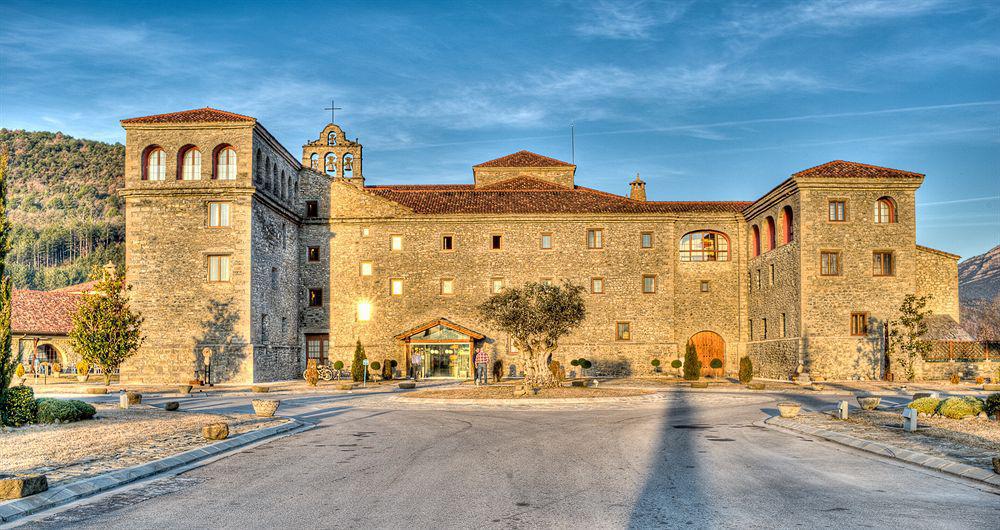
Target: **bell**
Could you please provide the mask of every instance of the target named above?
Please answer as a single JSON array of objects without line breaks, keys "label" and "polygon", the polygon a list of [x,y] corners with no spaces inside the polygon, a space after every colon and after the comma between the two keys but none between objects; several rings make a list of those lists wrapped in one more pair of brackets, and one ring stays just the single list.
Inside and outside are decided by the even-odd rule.
[{"label": "bell", "polygon": [[344,170],[347,171],[353,171],[353,159],[351,158],[347,158],[344,163]]}]

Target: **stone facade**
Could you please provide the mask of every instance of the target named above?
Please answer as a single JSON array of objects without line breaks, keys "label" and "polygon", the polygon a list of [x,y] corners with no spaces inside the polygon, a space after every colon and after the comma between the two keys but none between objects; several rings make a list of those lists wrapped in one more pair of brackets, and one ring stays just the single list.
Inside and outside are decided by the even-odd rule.
[{"label": "stone facade", "polygon": [[[627,197],[576,186],[574,165],[524,151],[473,166],[473,185],[366,186],[361,171],[361,143],[347,140],[341,127],[330,124],[294,158],[253,118],[205,109],[122,121],[127,132],[126,197],[128,279],[135,287],[135,305],[146,317],[144,350],[122,368],[124,381],[163,382],[192,379],[203,367],[202,351],[212,351],[213,380],[243,382],[299,377],[307,356],[348,363],[359,340],[372,361],[397,361],[399,373],[406,369],[411,340],[400,334],[443,319],[486,337],[474,343],[505,364],[505,374],[519,374],[521,362],[508,337],[483,323],[474,310],[499,285],[510,286],[532,281],[572,282],[586,287],[588,319],[561,343],[554,360],[591,359],[595,373],[644,374],[653,371],[652,358],[667,366],[698,336],[710,336],[726,374],[736,373],[740,356],[750,355],[759,377],[785,379],[799,371],[835,378],[866,378],[882,376],[883,325],[907,293],[934,293],[936,310],[957,318],[957,257],[915,245],[914,193],[923,175],[839,161],[798,173],[755,202],[646,202],[645,185],[637,176]],[[205,157],[201,181],[176,180],[176,159],[187,144],[212,152],[220,145],[233,146],[239,159],[236,180],[214,180]],[[165,181],[144,181],[142,168],[151,145],[168,152]],[[208,282],[209,256],[230,256],[231,278],[224,282]],[[209,228],[207,211],[211,202],[231,203],[231,226]],[[893,252],[892,275],[872,275],[873,251]],[[874,223],[873,204],[884,196],[893,202],[893,223]],[[820,274],[820,254],[839,251],[841,269],[836,277]],[[830,223],[827,208],[833,198],[847,203],[847,219]],[[866,312],[866,335],[851,335],[851,314]],[[328,152],[337,167],[325,167]],[[775,247],[767,243],[773,225]]]}]

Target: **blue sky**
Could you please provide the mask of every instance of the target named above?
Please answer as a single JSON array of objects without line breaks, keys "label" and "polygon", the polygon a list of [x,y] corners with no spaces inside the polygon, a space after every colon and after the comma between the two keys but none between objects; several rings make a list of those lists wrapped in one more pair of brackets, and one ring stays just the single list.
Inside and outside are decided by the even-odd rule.
[{"label": "blue sky", "polygon": [[0,125],[31,130],[59,130],[77,137],[123,142],[120,118],[209,106],[256,116],[294,154],[326,124],[331,97],[342,107],[337,121],[365,144],[365,172],[369,183],[470,182],[472,165],[522,148],[569,160],[569,123],[576,123],[577,183],[623,194],[637,171],[647,182],[652,200],[719,200],[756,198],[793,172],[833,159],[853,160],[927,173],[918,197],[918,240],[924,244],[970,257],[1000,242],[1000,3],[909,0],[766,2],[555,1],[458,3],[376,2],[110,2],[25,2],[6,0],[0,7]]}]

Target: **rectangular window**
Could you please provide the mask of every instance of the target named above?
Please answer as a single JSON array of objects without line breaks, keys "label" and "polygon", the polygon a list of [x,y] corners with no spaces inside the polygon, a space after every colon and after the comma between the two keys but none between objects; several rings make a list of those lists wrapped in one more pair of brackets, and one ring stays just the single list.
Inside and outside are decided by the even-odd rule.
[{"label": "rectangular window", "polygon": [[767,319],[763,317],[762,322],[762,336],[763,340],[767,340],[768,333],[766,332],[768,331],[767,324]]},{"label": "rectangular window", "polygon": [[403,280],[399,278],[390,279],[390,294],[394,296],[401,296],[403,293]]},{"label": "rectangular window", "polygon": [[656,275],[643,275],[642,280],[642,289],[643,293],[647,294],[656,293]]},{"label": "rectangular window", "polygon": [[773,286],[775,282],[775,266],[774,264],[770,264],[769,285]]},{"label": "rectangular window", "polygon": [[587,247],[590,249],[599,249],[603,248],[603,229],[587,229]]},{"label": "rectangular window", "polygon": [[371,318],[372,310],[372,306],[370,302],[362,301],[357,303],[357,321],[369,321]]},{"label": "rectangular window", "polygon": [[450,295],[454,294],[454,279],[450,278],[442,278],[440,281],[440,295]]},{"label": "rectangular window", "polygon": [[598,277],[592,277],[591,280],[591,294],[602,294],[605,292],[604,287],[604,278]]},{"label": "rectangular window", "polygon": [[491,278],[491,292],[494,294],[500,293],[503,289],[504,285],[504,282],[502,278]]},{"label": "rectangular window", "polygon": [[369,261],[362,261],[360,264],[360,276],[371,276],[373,272],[373,262]]},{"label": "rectangular window", "polygon": [[841,273],[840,251],[821,251],[821,275],[826,276],[839,276]]},{"label": "rectangular window", "polygon": [[868,333],[868,312],[853,312],[851,315],[851,336],[866,336]]},{"label": "rectangular window", "polygon": [[403,236],[398,234],[390,236],[390,250],[395,251],[401,251],[403,246]]},{"label": "rectangular window", "polygon": [[281,237],[280,235],[282,249],[285,249],[287,245],[287,227],[286,223],[282,223],[281,226]]},{"label": "rectangular window", "polygon": [[449,251],[454,249],[454,236],[450,235],[442,235],[441,249],[445,251]]},{"label": "rectangular window", "polygon": [[701,292],[705,293],[710,292],[710,282],[707,280],[704,280],[700,281],[700,292]]},{"label": "rectangular window", "polygon": [[749,320],[749,335],[751,342],[754,338],[753,321],[753,320]]},{"label": "rectangular window", "polygon": [[316,246],[307,247],[307,261],[312,262],[316,262],[320,261],[320,248]]},{"label": "rectangular window", "polygon": [[270,276],[271,286],[272,290],[276,290],[278,287],[279,272],[276,267],[272,267]]},{"label": "rectangular window", "polygon": [[756,273],[756,285],[758,290],[760,290],[762,285],[761,280],[761,270],[757,268]]},{"label": "rectangular window", "polygon": [[631,340],[630,322],[616,322],[616,333],[615,337],[617,341],[627,341]]},{"label": "rectangular window", "polygon": [[894,266],[893,253],[888,251],[877,251],[873,253],[873,276],[890,276],[894,275]]},{"label": "rectangular window", "polygon": [[231,204],[223,202],[214,202],[209,204],[209,227],[226,227],[230,226],[230,212]]},{"label": "rectangular window", "polygon": [[323,304],[323,289],[308,289],[308,307],[321,307]]},{"label": "rectangular window", "polygon": [[828,220],[831,222],[842,222],[846,221],[846,201],[842,200],[830,200],[828,207]]},{"label": "rectangular window", "polygon": [[261,314],[261,324],[260,322],[261,329],[261,342],[268,343],[268,328],[267,324],[268,314]]},{"label": "rectangular window", "polygon": [[781,324],[780,333],[780,337],[783,338],[787,336],[787,322],[786,313],[781,313],[780,318],[780,326]]},{"label": "rectangular window", "polygon": [[491,236],[490,248],[494,250],[499,250],[502,246],[502,235],[496,234]]},{"label": "rectangular window", "polygon": [[226,282],[230,281],[230,255],[212,255],[208,257],[208,263],[209,271],[208,278],[210,282]]},{"label": "rectangular window", "polygon": [[282,334],[283,334],[287,333],[288,329],[288,321],[287,317],[282,317],[281,322],[281,330]]},{"label": "rectangular window", "polygon": [[361,236],[364,237],[368,237],[370,233],[370,231],[368,227],[362,227],[361,230]]},{"label": "rectangular window", "polygon": [[647,249],[653,247],[653,232],[642,232],[640,238],[640,242],[641,248]]},{"label": "rectangular window", "polygon": [[306,346],[307,360],[316,360],[318,365],[325,365],[327,361],[328,345],[328,335],[311,334],[307,334],[305,338],[306,342]]},{"label": "rectangular window", "polygon": [[543,250],[547,250],[552,249],[552,233],[542,233],[540,239],[540,248]]},{"label": "rectangular window", "polygon": [[306,208],[306,218],[315,218],[319,216],[319,205],[318,201],[314,200],[309,200],[305,202]]}]

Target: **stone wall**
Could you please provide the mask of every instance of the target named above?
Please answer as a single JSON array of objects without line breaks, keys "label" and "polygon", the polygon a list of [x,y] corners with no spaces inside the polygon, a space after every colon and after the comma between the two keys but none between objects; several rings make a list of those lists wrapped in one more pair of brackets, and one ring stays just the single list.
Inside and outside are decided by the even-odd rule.
[{"label": "stone wall", "polygon": [[475,186],[485,186],[519,177],[528,177],[572,188],[575,182],[575,166],[559,166],[555,167],[473,167]]},{"label": "stone wall", "polygon": [[937,251],[924,247],[916,247],[916,283],[915,294],[920,295],[932,295],[927,308],[937,315],[947,315],[952,317],[956,322],[960,322],[960,314],[958,290],[958,257],[953,255]]}]

